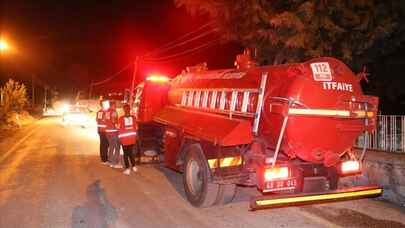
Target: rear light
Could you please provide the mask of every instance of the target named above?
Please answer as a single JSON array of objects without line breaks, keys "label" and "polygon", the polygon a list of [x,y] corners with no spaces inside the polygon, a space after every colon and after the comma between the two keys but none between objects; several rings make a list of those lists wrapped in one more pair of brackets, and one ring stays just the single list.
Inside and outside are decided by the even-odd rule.
[{"label": "rear light", "polygon": [[367,117],[369,118],[373,118],[374,116],[374,112],[367,112]]},{"label": "rear light", "polygon": [[295,170],[290,166],[286,166],[284,163],[279,166],[273,167],[260,167],[257,171],[257,187],[263,192],[282,192],[291,191],[298,187],[297,177],[294,177]]},{"label": "rear light", "polygon": [[289,177],[289,171],[288,167],[275,167],[273,168],[266,168],[264,172],[264,179],[266,182],[271,181],[277,179],[284,179]]},{"label": "rear light", "polygon": [[374,116],[374,112],[370,111],[366,112],[367,111],[363,111],[359,110],[361,111],[356,111],[352,112],[357,116],[355,117],[361,118],[365,118],[365,117],[369,118],[373,118]]},{"label": "rear light", "polygon": [[344,174],[352,173],[356,173],[360,172],[360,163],[358,161],[354,160],[348,160],[350,161],[345,161],[341,163],[341,173]]}]

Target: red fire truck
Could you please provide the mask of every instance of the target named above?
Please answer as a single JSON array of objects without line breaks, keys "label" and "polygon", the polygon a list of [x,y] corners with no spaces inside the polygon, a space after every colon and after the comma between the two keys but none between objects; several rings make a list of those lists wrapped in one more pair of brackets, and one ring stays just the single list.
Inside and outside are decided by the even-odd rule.
[{"label": "red fire truck", "polygon": [[196,207],[206,207],[230,202],[234,198],[237,186],[255,186],[262,194],[258,197],[252,197],[250,201],[250,209],[256,209],[312,202],[376,196],[382,193],[382,189],[377,186],[360,186],[342,189],[338,189],[339,177],[361,174],[364,152],[359,156],[352,151],[352,145],[361,133],[375,131],[378,98],[364,95],[360,85],[361,77],[355,76],[349,68],[337,59],[326,57],[312,59],[303,63],[277,65],[273,66],[258,66],[248,53],[237,56],[236,69],[208,70],[204,64],[189,68],[173,79],[157,76],[150,77],[136,88],[134,108],[139,122],[139,139],[141,147],[155,146],[155,150],[164,155],[164,162],[167,167],[183,173],[184,187],[188,201]]}]

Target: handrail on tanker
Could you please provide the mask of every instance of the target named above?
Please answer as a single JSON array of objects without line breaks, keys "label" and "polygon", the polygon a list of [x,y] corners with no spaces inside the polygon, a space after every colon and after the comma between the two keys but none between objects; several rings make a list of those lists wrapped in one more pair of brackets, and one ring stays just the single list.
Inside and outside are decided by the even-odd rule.
[{"label": "handrail on tanker", "polygon": [[[289,117],[288,112],[287,113],[284,117],[282,127],[280,131],[280,132],[277,143],[275,152],[273,156],[272,163],[272,167],[274,167],[275,166],[278,155],[281,145],[282,139],[284,135],[284,133],[288,120]],[[289,99],[288,102],[288,109],[292,105],[294,101],[291,99]]]},{"label": "handrail on tanker", "polygon": [[255,118],[253,124],[252,132],[255,134],[257,134],[259,125],[262,108],[263,104],[264,96],[264,91],[265,91],[268,74],[268,72],[264,72],[261,76],[261,80],[259,90],[258,101],[256,109]]}]

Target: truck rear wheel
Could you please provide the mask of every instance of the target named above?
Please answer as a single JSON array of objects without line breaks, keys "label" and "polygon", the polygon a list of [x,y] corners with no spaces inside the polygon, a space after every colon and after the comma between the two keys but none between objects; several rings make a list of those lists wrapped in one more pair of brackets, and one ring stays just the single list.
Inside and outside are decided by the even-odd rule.
[{"label": "truck rear wheel", "polygon": [[328,170],[328,174],[327,178],[329,182],[329,190],[336,190],[338,187],[339,177],[339,173],[338,175],[336,167],[329,167]]},{"label": "truck rear wheel", "polygon": [[193,206],[198,207],[208,207],[213,205],[216,201],[219,189],[219,185],[212,183],[212,179],[208,165],[202,150],[199,144],[191,144],[187,149],[185,158],[183,180],[184,187],[186,195],[188,200]]}]

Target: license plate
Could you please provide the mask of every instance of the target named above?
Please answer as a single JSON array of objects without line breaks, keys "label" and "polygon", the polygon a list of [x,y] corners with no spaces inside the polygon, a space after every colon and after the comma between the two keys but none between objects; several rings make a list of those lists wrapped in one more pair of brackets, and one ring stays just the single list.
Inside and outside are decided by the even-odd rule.
[{"label": "license plate", "polygon": [[280,180],[273,181],[267,182],[265,184],[265,190],[263,191],[268,192],[276,191],[291,190],[296,188],[297,182],[295,178],[294,179]]}]

